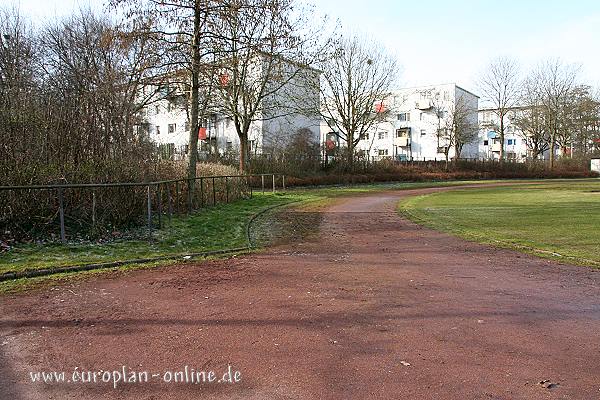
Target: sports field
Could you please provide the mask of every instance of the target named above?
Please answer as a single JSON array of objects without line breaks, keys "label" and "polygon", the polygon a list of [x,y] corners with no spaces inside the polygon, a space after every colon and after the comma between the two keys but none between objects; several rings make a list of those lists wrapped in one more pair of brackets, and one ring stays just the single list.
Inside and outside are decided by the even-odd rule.
[{"label": "sports field", "polygon": [[543,256],[561,259],[573,263],[600,267],[600,181],[582,181],[562,182],[540,185],[536,184],[514,187],[494,187],[458,190],[434,193],[406,199],[399,206],[402,213],[414,221],[436,229],[455,234],[470,240],[513,248]]}]

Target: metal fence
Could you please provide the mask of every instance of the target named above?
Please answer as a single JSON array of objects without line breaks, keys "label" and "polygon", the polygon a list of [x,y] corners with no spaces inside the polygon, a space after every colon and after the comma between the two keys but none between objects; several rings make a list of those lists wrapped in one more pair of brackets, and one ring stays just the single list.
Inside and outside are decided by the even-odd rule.
[{"label": "metal fence", "polygon": [[275,193],[278,188],[285,189],[285,176],[278,174],[258,174],[252,175],[203,176],[192,179],[179,179],[150,182],[128,183],[66,184],[13,186],[0,186],[0,239],[37,239],[57,236],[65,243],[69,237],[91,236],[101,230],[132,228],[144,226],[150,231],[162,228],[166,219],[171,220],[173,216],[189,213],[206,207],[252,197],[254,188]]}]

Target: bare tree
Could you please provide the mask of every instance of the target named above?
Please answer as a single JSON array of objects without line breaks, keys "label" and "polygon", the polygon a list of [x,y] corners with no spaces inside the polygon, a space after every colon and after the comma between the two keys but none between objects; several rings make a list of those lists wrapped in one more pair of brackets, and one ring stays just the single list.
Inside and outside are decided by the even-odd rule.
[{"label": "bare tree", "polygon": [[146,139],[136,128],[140,121],[139,111],[144,105],[139,103],[137,96],[144,83],[144,65],[153,63],[146,50],[146,43],[143,39],[130,37],[108,20],[87,11],[82,11],[75,15],[47,25],[35,33],[18,15],[2,13],[0,17],[1,42],[0,51],[0,132],[3,137],[0,153],[1,172],[10,172],[10,182],[30,182],[61,177],[65,179],[109,179],[132,171],[124,166],[139,163],[139,172],[146,170],[143,163],[153,156]]},{"label": "bare tree", "polygon": [[514,109],[514,114],[511,122],[516,128],[517,133],[525,143],[528,151],[528,158],[537,159],[550,149],[550,142],[547,121],[547,111],[543,106],[542,97],[536,81],[531,76],[524,81],[520,97],[520,107]]},{"label": "bare tree", "polygon": [[[211,29],[214,25],[213,19],[221,9],[227,8],[227,2],[212,0],[112,0],[111,4],[119,6],[124,10],[125,24],[138,35],[143,35],[153,42],[159,59],[154,66],[152,85],[156,87],[172,87],[177,92],[187,94],[187,101],[183,103],[188,113],[189,131],[188,178],[193,189],[198,155],[198,138],[200,123],[206,116],[211,89],[211,80],[206,78],[214,69],[212,65],[214,54],[212,44],[216,37],[221,37],[219,33]],[[190,190],[188,195],[193,196],[193,190]],[[172,92],[161,94],[171,96]]]},{"label": "bare tree", "polygon": [[438,153],[440,148],[443,148],[443,152],[446,162],[446,167],[448,167],[449,153],[453,143],[451,127],[449,131],[448,112],[448,106],[441,93],[437,92],[431,96],[431,104],[437,120],[437,128],[436,133],[438,145]]},{"label": "bare tree", "polygon": [[376,42],[355,36],[342,39],[335,52],[323,66],[323,84],[321,90],[321,105],[323,117],[332,131],[346,144],[347,158],[350,168],[352,168],[356,146],[366,135],[371,128],[386,117],[385,108],[386,101],[391,97],[393,86],[397,77],[398,69],[397,61],[387,53],[385,49]]},{"label": "bare tree", "polygon": [[556,149],[560,142],[560,137],[561,133],[566,131],[568,124],[568,117],[567,106],[572,96],[572,92],[576,86],[576,82],[579,70],[577,66],[565,64],[557,58],[540,64],[530,77],[531,81],[535,83],[536,97],[540,98],[540,104],[543,108],[545,112],[547,129],[549,137],[550,163],[551,169],[555,165]]},{"label": "bare tree", "polygon": [[504,158],[504,143],[506,119],[508,111],[515,106],[519,96],[520,81],[518,64],[514,60],[505,57],[501,57],[492,61],[485,72],[480,77],[478,83],[483,99],[490,103],[492,108],[498,119],[499,123],[499,132],[501,145],[499,157],[502,161]]},{"label": "bare tree", "polygon": [[570,146],[570,156],[574,157],[575,151],[584,156],[588,154],[593,140],[597,138],[600,131],[600,102],[594,95],[590,86],[584,85],[579,85],[573,89],[565,111],[565,127],[561,139],[563,150],[566,150],[566,146]]},{"label": "bare tree", "polygon": [[43,113],[43,105],[39,92],[39,56],[36,50],[36,37],[32,27],[14,10],[0,9],[0,134],[3,138],[0,142],[0,176],[3,182],[16,184],[17,174],[27,169],[27,159],[33,164],[41,155],[37,146],[39,138],[36,134],[39,130],[39,121]]},{"label": "bare tree", "polygon": [[[323,39],[323,27],[313,27],[306,16],[310,11],[298,12],[293,0],[229,0],[227,8],[222,8],[215,22],[214,30],[222,34],[223,38],[214,42],[216,55],[214,64],[218,73],[213,76],[214,98],[212,109],[217,113],[232,120],[240,142],[239,165],[240,171],[246,171],[247,163],[249,134],[254,122],[268,123],[276,120],[284,126],[276,129],[280,132],[285,129],[285,118],[290,115],[307,113],[318,114],[318,86],[319,72],[311,67],[322,55],[328,39]],[[291,136],[281,140],[274,138],[270,144],[262,143],[266,147],[275,147],[291,141]]]},{"label": "bare tree", "polygon": [[[436,109],[438,113],[438,143],[443,144],[446,161],[448,163],[450,149],[454,147],[454,159],[459,159],[464,146],[476,140],[478,132],[477,115],[477,109],[465,99],[463,95],[458,95],[454,101],[447,106],[438,105]],[[434,108],[436,103],[434,102]]]}]

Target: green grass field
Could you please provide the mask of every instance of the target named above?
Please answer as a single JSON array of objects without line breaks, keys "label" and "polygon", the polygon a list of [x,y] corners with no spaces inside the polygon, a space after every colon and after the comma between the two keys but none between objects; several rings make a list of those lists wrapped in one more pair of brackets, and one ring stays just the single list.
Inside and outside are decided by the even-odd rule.
[{"label": "green grass field", "polygon": [[243,247],[247,245],[246,236],[246,226],[252,215],[267,207],[292,201],[294,196],[259,195],[250,200],[240,200],[232,203],[204,209],[189,216],[176,217],[161,230],[156,230],[150,240],[120,240],[109,243],[63,244],[58,243],[41,245],[31,244],[18,246],[10,251],[0,254],[0,273],[21,270],[117,261],[166,256]]},{"label": "green grass field", "polygon": [[182,255],[213,250],[221,250],[247,246],[246,227],[253,215],[269,207],[297,201],[325,202],[329,199],[344,195],[366,193],[379,190],[411,188],[445,185],[457,185],[465,182],[430,182],[428,183],[405,183],[370,185],[362,185],[350,187],[333,187],[318,189],[309,189],[291,190],[286,193],[267,194],[255,193],[253,198],[203,209],[189,216],[176,217],[162,229],[155,231],[151,240],[122,240],[100,244],[93,243],[49,244],[27,244],[18,246],[8,252],[0,253],[0,273],[34,269],[128,260],[166,256]]},{"label": "green grass field", "polygon": [[[564,242],[564,246],[551,250],[584,259],[600,261],[599,251],[600,235],[596,226],[600,226],[600,194],[590,192],[600,189],[600,182],[580,181],[546,181],[544,188],[533,186],[521,189],[482,189],[453,192],[411,199],[406,205],[406,210],[411,216],[439,229],[450,230],[474,239],[477,229],[467,230],[468,225],[479,223],[485,227],[495,226],[499,234],[485,238],[492,243],[501,239],[542,249],[554,249],[554,242]],[[172,223],[154,233],[151,240],[122,240],[109,243],[22,245],[0,254],[0,273],[35,269],[129,260],[166,256],[177,256],[206,251],[245,247],[247,243],[246,231],[248,223],[254,215],[270,207],[301,201],[298,207],[313,211],[325,206],[333,199],[340,196],[365,194],[385,190],[399,190],[429,187],[498,182],[494,181],[458,181],[444,182],[395,183],[290,190],[286,193],[268,194],[255,194],[253,198],[201,210],[188,217],[184,216],[174,218]],[[88,271],[0,283],[0,293],[29,287],[29,283],[42,282],[100,273],[103,271]],[[546,248],[536,240],[530,243],[524,240],[535,237],[521,229],[530,230],[534,233],[546,225],[550,226],[546,232],[557,232]],[[580,234],[582,241],[569,240],[571,234],[567,224],[575,224],[578,220],[585,228]],[[256,223],[257,228],[270,229],[269,224],[277,225],[268,218],[277,218],[277,213],[265,213]],[[549,199],[554,203],[552,207],[559,208],[560,212],[548,219],[547,210],[542,212],[538,206]],[[432,206],[426,202],[445,199],[437,196],[448,196],[455,201],[454,205]],[[174,261],[159,261],[136,266],[129,265],[118,269],[141,268],[170,264]],[[462,228],[453,223],[453,216],[459,216],[459,212],[469,214],[458,218],[463,222],[472,221]],[[588,201],[577,204],[583,211],[570,210],[569,204],[580,197]],[[540,224],[535,228],[526,228],[539,213]],[[492,224],[502,214],[501,223]],[[464,209],[465,204],[472,204],[476,207]],[[567,216],[562,212],[569,212],[576,216]],[[559,218],[565,222],[554,223]]]},{"label": "green grass field", "polygon": [[522,251],[577,264],[600,267],[600,180],[551,182],[540,185],[530,185],[515,187],[506,187],[467,189],[438,193],[411,198],[400,203],[399,208],[402,213],[414,221],[436,229],[454,234],[470,240],[518,249]]}]

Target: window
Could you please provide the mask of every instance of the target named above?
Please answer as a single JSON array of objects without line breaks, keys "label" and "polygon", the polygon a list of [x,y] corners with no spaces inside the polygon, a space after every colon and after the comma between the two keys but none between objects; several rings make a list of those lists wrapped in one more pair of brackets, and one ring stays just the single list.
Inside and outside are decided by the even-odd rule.
[{"label": "window", "polygon": [[167,102],[167,112],[171,112],[172,108],[172,106],[171,102]]},{"label": "window", "polygon": [[155,126],[157,136],[158,135],[160,135],[160,126]]},{"label": "window", "polygon": [[160,107],[161,106],[157,105],[155,107],[155,114],[159,114],[160,112]]},{"label": "window", "polygon": [[399,115],[398,113],[397,119],[400,121],[410,121],[410,113],[400,113]]},{"label": "window", "polygon": [[386,139],[387,137],[387,132],[379,132],[378,135],[378,139]]},{"label": "window", "polygon": [[233,145],[231,141],[227,141],[226,145],[226,149],[227,151],[231,151],[233,149]]},{"label": "window", "polygon": [[489,141],[488,140],[484,140],[483,144],[484,146],[488,146],[489,145]]},{"label": "window", "polygon": [[168,133],[171,134],[175,133],[176,129],[176,124],[168,124]]},{"label": "window", "polygon": [[378,155],[381,156],[387,156],[388,154],[388,149],[379,149],[378,151]]},{"label": "window", "polygon": [[508,145],[516,145],[517,143],[516,144],[517,140],[515,139],[508,139],[507,142]]},{"label": "window", "polygon": [[426,130],[423,129],[422,128],[420,132],[421,136],[425,136],[426,134]]},{"label": "window", "polygon": [[424,119],[424,113],[421,112],[419,116],[420,121],[423,121]]},{"label": "window", "polygon": [[405,128],[403,129],[397,129],[396,132],[396,137],[408,137],[409,135],[409,129]]},{"label": "window", "polygon": [[255,141],[253,140],[249,140],[248,143],[248,151],[251,152],[256,150],[255,147]]}]

